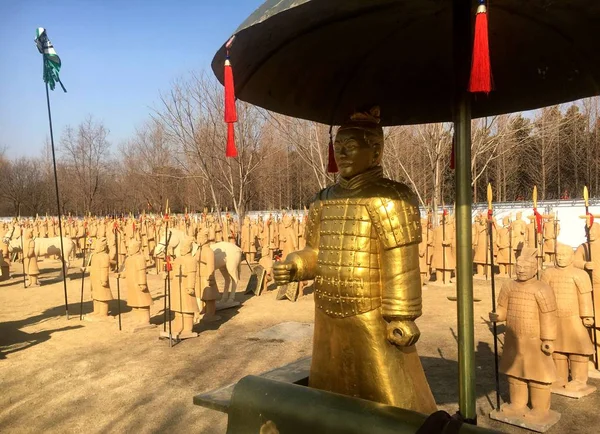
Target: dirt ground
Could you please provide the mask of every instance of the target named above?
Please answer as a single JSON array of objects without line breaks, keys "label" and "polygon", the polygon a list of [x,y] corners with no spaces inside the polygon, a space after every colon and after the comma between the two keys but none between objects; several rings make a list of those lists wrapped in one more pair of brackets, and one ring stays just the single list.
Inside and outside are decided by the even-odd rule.
[{"label": "dirt ground", "polygon": [[[81,280],[67,280],[70,320],[65,317],[63,286],[58,276],[59,261],[46,260],[40,263],[42,287],[23,289],[20,264],[14,264],[12,280],[0,283],[0,431],[6,433],[107,433],[120,432],[151,433],[181,430],[186,432],[225,433],[227,415],[193,405],[192,398],[196,394],[230,384],[249,374],[258,374],[311,354],[311,338],[290,342],[268,341],[253,339],[253,334],[276,324],[289,321],[312,323],[314,306],[312,295],[305,295],[296,302],[277,301],[273,289],[257,298],[243,294],[249,275],[248,267],[242,267],[242,281],[237,295],[242,307],[221,312],[222,320],[209,326],[196,326],[199,336],[169,348],[168,341],[157,339],[163,323],[163,281],[155,275],[149,275],[149,285],[155,302],[152,308],[152,321],[158,328],[135,333],[126,332],[131,313],[125,303],[121,302],[123,331],[119,331],[117,319],[107,323],[91,323],[79,320]],[[424,315],[417,321],[423,335],[417,345],[430,384],[439,407],[452,414],[458,410],[458,384],[456,303],[448,300],[454,289],[430,286],[423,293]],[[478,424],[511,433],[526,432],[521,429],[490,420],[487,416],[495,403],[493,337],[486,319],[491,306],[489,282],[476,281],[475,295],[483,300],[475,304],[475,327]],[[600,423],[600,392],[578,400],[553,395],[552,408],[563,414],[561,420],[548,433],[595,433]],[[83,313],[92,311],[86,282]],[[506,380],[501,378],[502,399],[508,399]],[[116,282],[112,278],[111,286],[116,297]],[[593,384],[600,387],[600,380],[589,380]],[[116,301],[110,312],[117,314]],[[125,298],[125,287],[120,295]]]}]

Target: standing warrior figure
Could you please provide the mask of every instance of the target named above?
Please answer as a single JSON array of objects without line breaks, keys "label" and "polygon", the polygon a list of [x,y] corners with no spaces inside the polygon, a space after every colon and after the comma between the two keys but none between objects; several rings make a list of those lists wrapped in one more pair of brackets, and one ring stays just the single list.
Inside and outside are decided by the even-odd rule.
[{"label": "standing warrior figure", "polygon": [[127,282],[127,305],[131,307],[133,311],[134,321],[132,331],[136,331],[149,328],[153,328],[156,326],[150,323],[150,307],[153,303],[147,284],[146,261],[141,250],[141,242],[135,239],[130,239],[128,249],[128,255],[123,265],[122,271],[117,274],[117,278],[125,278]]},{"label": "standing warrior figure", "polygon": [[[180,244],[180,256],[176,258],[173,264],[173,268],[170,274],[171,279],[170,306],[172,312],[174,312],[174,318],[171,330],[174,338],[179,339],[185,339],[197,337],[198,334],[192,331],[194,323],[194,316],[199,310],[196,299],[195,286],[198,261],[192,254],[193,239],[189,237],[185,237]],[[164,331],[160,334],[164,337]]]},{"label": "standing warrior figure", "polygon": [[[595,312],[595,322],[596,326],[593,333],[596,333],[596,343],[600,345],[600,225],[594,222],[589,230],[589,246],[587,242],[580,245],[575,252],[574,266],[580,269],[592,271],[593,296]],[[591,252],[591,261],[587,260]]]},{"label": "standing warrior figure", "polygon": [[429,224],[428,219],[421,219],[421,229],[422,227],[421,236],[422,240],[419,244],[419,265],[421,280],[421,285],[425,286],[429,280],[429,267],[427,263],[427,257],[426,255],[428,250],[427,245],[428,226]]},{"label": "standing warrior figure", "polygon": [[[544,271],[541,276],[541,281],[548,283],[555,293],[557,305],[558,325],[557,338],[554,344],[554,350],[553,357],[557,371],[557,380],[553,385],[553,392],[570,396],[579,397],[584,396],[595,391],[595,387],[587,385],[588,375],[588,360],[594,351],[588,328],[593,326],[592,288],[589,276],[585,271],[573,267],[574,255],[572,247],[559,243],[556,248],[556,268],[550,268]],[[568,382],[569,372],[572,380]]]},{"label": "standing warrior figure", "polygon": [[[505,283],[501,289],[496,312],[489,312],[490,320],[494,322],[506,321],[506,331],[504,347],[498,370],[508,376],[510,403],[503,404],[497,415],[537,424],[542,424],[554,419],[558,420],[558,414],[550,410],[551,392],[551,385],[556,379],[556,371],[552,357],[557,336],[557,308],[554,294],[549,284],[536,280],[537,268],[537,250],[533,248],[524,248],[516,264],[516,280]],[[530,396],[531,410],[527,406]]]},{"label": "standing warrior figure", "polygon": [[279,239],[280,239],[282,254],[282,258],[284,258],[290,253],[294,251],[298,250],[298,244],[296,234],[292,226],[293,220],[291,215],[285,215],[282,220],[282,228]]},{"label": "standing warrior figure", "polygon": [[498,249],[497,259],[497,263],[499,267],[499,277],[508,277],[511,273],[511,243],[510,218],[507,216],[502,219],[503,226],[498,229],[497,232],[496,245]]},{"label": "standing warrior figure", "polygon": [[456,266],[456,259],[454,253],[454,241],[455,235],[448,215],[444,213],[440,218],[440,224],[433,231],[433,254],[431,266],[435,269],[436,279],[436,284],[449,284],[452,282],[451,278],[452,272]]},{"label": "standing warrior figure", "polygon": [[[113,299],[109,281],[109,270],[110,264],[107,241],[105,237],[96,239],[94,251],[91,256],[90,261],[90,279],[91,294],[93,301],[93,312],[85,316],[84,320],[93,321],[104,320],[108,319],[109,305],[109,301]],[[83,266],[81,271],[85,273],[87,267]]]},{"label": "standing warrior figure", "polygon": [[41,286],[38,279],[40,272],[38,265],[37,258],[35,250],[35,241],[33,238],[33,231],[29,229],[25,231],[25,236],[23,246],[23,253],[24,269],[28,279],[28,287],[36,287]]},{"label": "standing warrior figure", "polygon": [[422,313],[418,245],[421,240],[420,214],[416,197],[406,185],[384,178],[381,163],[383,152],[383,131],[379,123],[379,109],[373,109],[368,113],[356,114],[337,130],[334,148],[340,176],[337,183],[319,192],[311,205],[306,230],[306,248],[292,253],[285,260],[274,265],[274,276],[277,284],[314,279],[316,309],[312,360],[309,378],[310,387],[362,398],[429,414],[435,411],[436,407],[415,346],[421,332],[414,322]]},{"label": "standing warrior figure", "polygon": [[[216,303],[219,293],[216,283],[214,274],[215,270],[215,256],[214,251],[209,247],[208,232],[208,228],[200,228],[197,233],[197,239],[199,246],[197,253],[198,267],[198,272],[196,279],[195,294],[199,309],[203,312],[202,321],[207,322],[217,321],[221,318],[215,314],[216,310]],[[196,324],[200,319],[198,314],[198,321],[195,320]]]},{"label": "standing warrior figure", "polygon": [[559,236],[560,226],[555,218],[555,216],[550,214],[551,215],[543,216],[546,218],[543,225],[543,237],[544,241],[543,244],[544,262],[549,263],[554,263],[554,258],[558,234]]}]

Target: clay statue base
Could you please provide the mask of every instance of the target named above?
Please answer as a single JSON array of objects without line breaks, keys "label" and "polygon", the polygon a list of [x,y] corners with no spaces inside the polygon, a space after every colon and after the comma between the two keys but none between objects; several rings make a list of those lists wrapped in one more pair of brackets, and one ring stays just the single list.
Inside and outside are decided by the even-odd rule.
[{"label": "clay statue base", "polygon": [[224,301],[218,301],[216,304],[216,311],[223,310],[231,308],[240,306],[241,304],[240,302],[233,300],[228,300]]},{"label": "clay statue base", "polygon": [[549,410],[548,414],[543,420],[526,418],[528,417],[519,415],[505,414],[501,409],[509,404],[503,404],[500,411],[496,410],[492,411],[489,416],[491,419],[523,428],[542,433],[547,431],[560,420],[561,414],[553,410]]},{"label": "clay statue base", "polygon": [[597,389],[596,387],[588,384],[583,384],[581,387],[569,389],[564,386],[552,386],[552,393],[555,394],[578,399],[582,397],[586,396],[596,391]]}]

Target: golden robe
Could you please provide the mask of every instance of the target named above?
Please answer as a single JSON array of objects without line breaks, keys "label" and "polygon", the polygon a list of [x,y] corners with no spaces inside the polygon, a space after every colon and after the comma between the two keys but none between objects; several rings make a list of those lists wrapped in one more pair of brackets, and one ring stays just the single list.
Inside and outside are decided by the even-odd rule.
[{"label": "golden robe", "polygon": [[417,319],[421,314],[421,292],[418,245],[421,240],[420,216],[415,196],[405,185],[383,178],[381,167],[376,167],[347,181],[343,180],[321,191],[311,205],[305,234],[306,246],[303,250],[291,253],[286,259],[295,263],[297,270],[294,281],[315,280],[315,326],[312,361],[308,386],[388,404],[429,414],[437,409],[415,347],[398,347],[387,340],[387,325],[389,321]]}]

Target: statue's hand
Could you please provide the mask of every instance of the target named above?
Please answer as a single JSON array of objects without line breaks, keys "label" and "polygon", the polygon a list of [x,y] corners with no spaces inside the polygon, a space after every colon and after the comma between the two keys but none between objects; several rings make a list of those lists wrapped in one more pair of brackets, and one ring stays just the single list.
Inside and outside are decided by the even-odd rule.
[{"label": "statue's hand", "polygon": [[594,266],[593,262],[585,262],[584,268],[586,269],[584,270],[590,270],[590,271],[594,270]]},{"label": "statue's hand", "polygon": [[186,291],[188,295],[193,296],[195,296],[195,291],[192,287],[192,289],[187,289],[187,291]]},{"label": "statue's hand", "polygon": [[496,312],[489,312],[489,317],[491,322],[498,322],[499,320],[499,314]]},{"label": "statue's hand", "polygon": [[81,272],[84,273],[86,272],[87,268],[88,267],[81,267]]},{"label": "statue's hand", "polygon": [[292,281],[295,277],[297,270],[297,266],[294,262],[283,261],[274,263],[273,268],[273,274],[275,282],[278,286],[284,285]]},{"label": "statue's hand", "polygon": [[541,349],[543,353],[547,355],[551,355],[554,351],[554,349],[552,341],[545,341],[543,340],[541,345]]},{"label": "statue's hand", "polygon": [[593,327],[594,323],[594,319],[591,317],[584,317],[586,318],[582,318],[583,325],[588,328]]},{"label": "statue's hand", "polygon": [[403,320],[399,321],[392,321],[387,324],[387,338],[389,342],[395,345],[404,347],[415,345],[420,336],[420,332],[416,324],[411,320]]}]

